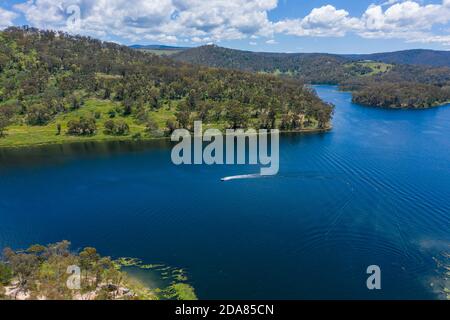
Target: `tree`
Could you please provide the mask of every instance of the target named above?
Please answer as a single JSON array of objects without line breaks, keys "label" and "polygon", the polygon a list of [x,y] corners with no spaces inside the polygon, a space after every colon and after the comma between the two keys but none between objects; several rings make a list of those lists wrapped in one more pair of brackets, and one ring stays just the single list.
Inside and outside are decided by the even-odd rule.
[{"label": "tree", "polygon": [[128,135],[130,131],[129,125],[124,121],[119,119],[116,123],[114,120],[109,120],[104,123],[105,128],[105,133],[111,135]]},{"label": "tree", "polygon": [[105,129],[105,133],[108,134],[114,134],[115,128],[115,122],[112,120],[107,120],[104,124]]},{"label": "tree", "polygon": [[188,95],[187,100],[187,105],[189,110],[192,111],[196,109],[197,103],[196,91],[195,90],[191,90]]},{"label": "tree", "polygon": [[8,285],[12,279],[13,275],[11,268],[5,264],[0,262],[0,285]]},{"label": "tree", "polygon": [[8,118],[4,115],[0,113],[0,138],[3,137],[4,137],[7,126],[10,124],[10,119]]},{"label": "tree", "polygon": [[96,249],[91,247],[87,247],[83,249],[83,251],[79,253],[80,263],[80,267],[85,274],[86,280],[87,280],[89,272],[94,270],[98,261],[100,258],[99,254],[98,254]]},{"label": "tree", "polygon": [[208,120],[209,110],[209,105],[205,102],[203,101],[199,103],[198,108],[198,113],[199,117],[202,122],[206,122]]},{"label": "tree", "polygon": [[168,133],[169,135],[173,133],[177,128],[176,123],[174,121],[169,119],[169,121],[168,119],[166,123],[166,127],[168,131]]},{"label": "tree", "polygon": [[80,136],[87,135],[93,135],[95,134],[97,129],[96,127],[96,123],[95,119],[91,118],[80,117],[79,120],[70,120],[68,123],[68,129],[67,133],[70,135],[76,135]]},{"label": "tree", "polygon": [[233,129],[243,128],[246,126],[248,117],[246,113],[237,101],[232,101],[229,106],[227,110],[227,113],[226,118],[228,122],[230,127]]},{"label": "tree", "polygon": [[123,115],[126,116],[130,115],[132,113],[133,107],[133,102],[129,99],[127,99],[123,101]]},{"label": "tree", "polygon": [[155,109],[159,108],[161,94],[159,90],[157,88],[153,87],[149,90],[149,102],[151,107]]},{"label": "tree", "polygon": [[[319,109],[316,114],[316,116],[315,116],[318,122],[318,128],[321,129],[325,129],[326,126],[329,122],[331,118],[330,115],[332,111],[328,112],[325,110]],[[333,110],[333,106],[329,105],[330,110]]]},{"label": "tree", "polygon": [[52,111],[50,110],[45,106],[41,104],[34,104],[27,109],[26,119],[27,117],[27,122],[29,125],[40,126],[47,124],[47,122],[51,120],[52,116]]},{"label": "tree", "polygon": [[69,241],[65,240],[52,244],[49,244],[47,247],[47,254],[59,256],[67,256],[69,253],[69,248],[71,244]]},{"label": "tree", "polygon": [[44,253],[46,251],[46,247],[41,245],[36,244],[29,247],[26,251],[28,253],[38,255]]},{"label": "tree", "polygon": [[21,253],[16,253],[7,247],[4,251],[4,256],[11,269],[13,270],[18,279],[18,289],[17,294],[21,291],[26,291],[33,277],[34,272],[38,266],[38,259],[35,255],[31,254]]},{"label": "tree", "polygon": [[123,120],[119,120],[116,125],[115,135],[128,135],[130,131],[129,125],[124,121]]},{"label": "tree", "polygon": [[136,110],[135,114],[135,118],[141,123],[146,123],[149,117],[148,111],[147,110],[143,105],[139,105]]},{"label": "tree", "polygon": [[190,126],[190,119],[191,115],[190,111],[186,109],[181,109],[183,110],[178,111],[175,116],[176,116],[176,119],[179,124],[180,128],[188,129]]},{"label": "tree", "polygon": [[106,87],[104,92],[103,99],[106,100],[111,98],[111,89],[108,87]]},{"label": "tree", "polygon": [[153,119],[149,118],[147,121],[146,126],[146,131],[149,133],[153,133],[157,131],[158,131],[159,127],[158,125]]},{"label": "tree", "polygon": [[84,102],[83,98],[79,95],[75,94],[72,94],[69,98],[70,105],[72,110],[76,110],[80,108],[84,103]]}]

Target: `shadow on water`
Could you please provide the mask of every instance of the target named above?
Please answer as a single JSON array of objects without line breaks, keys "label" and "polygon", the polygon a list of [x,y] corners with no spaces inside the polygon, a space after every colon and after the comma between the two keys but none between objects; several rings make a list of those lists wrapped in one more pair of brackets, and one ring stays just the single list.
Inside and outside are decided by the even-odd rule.
[{"label": "shadow on water", "polygon": [[10,169],[13,167],[33,167],[63,164],[67,161],[73,161],[74,159],[105,158],[115,156],[122,154],[150,152],[153,150],[170,149],[173,144],[167,139],[156,139],[158,140],[140,141],[92,142],[86,142],[63,144],[59,144],[35,147],[17,148],[0,148],[0,171]]}]

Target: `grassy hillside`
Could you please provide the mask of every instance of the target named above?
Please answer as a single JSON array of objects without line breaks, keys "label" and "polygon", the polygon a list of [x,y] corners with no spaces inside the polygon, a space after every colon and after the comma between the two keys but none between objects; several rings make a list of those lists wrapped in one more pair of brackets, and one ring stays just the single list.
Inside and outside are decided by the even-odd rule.
[{"label": "grassy hillside", "polygon": [[328,129],[334,107],[323,102],[298,79],[283,79],[274,76],[190,65],[115,44],[103,42],[90,38],[26,28],[10,28],[0,33],[0,147],[97,140],[147,139],[170,135],[172,131],[178,128],[192,129],[194,121],[203,120],[205,127],[232,128],[257,128],[303,131]]},{"label": "grassy hillside", "polygon": [[168,46],[162,45],[131,45],[130,48],[141,51],[154,54],[160,56],[169,56],[189,49],[191,48],[183,47]]},{"label": "grassy hillside", "polygon": [[[152,138],[147,131],[146,125],[138,122],[132,117],[127,117],[117,113],[112,119],[111,116],[111,111],[120,110],[120,103],[92,98],[85,101],[82,108],[56,115],[52,120],[45,124],[38,126],[32,126],[22,123],[10,125],[4,135],[0,140],[0,147],[15,147],[52,144],[87,141],[111,141]],[[76,120],[82,117],[96,119],[96,125],[98,129],[96,135],[79,136],[67,134],[68,124],[71,120]],[[149,116],[154,120],[158,127],[163,128],[168,120],[176,121],[175,112],[175,108],[170,109],[167,107],[149,112]],[[122,135],[111,135],[104,131],[105,123],[110,120],[117,121],[124,121],[129,127],[129,133]],[[58,125],[61,125],[61,131],[58,135]]]}]

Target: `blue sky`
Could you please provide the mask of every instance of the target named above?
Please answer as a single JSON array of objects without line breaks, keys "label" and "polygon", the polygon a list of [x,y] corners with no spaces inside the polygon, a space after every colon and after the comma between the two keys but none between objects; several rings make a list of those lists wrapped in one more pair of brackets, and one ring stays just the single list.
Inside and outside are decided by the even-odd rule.
[{"label": "blue sky", "polygon": [[0,4],[0,29],[12,25],[29,25],[44,29],[53,29],[92,36],[100,39],[128,44],[161,44],[191,46],[213,43],[223,46],[254,51],[364,53],[420,48],[450,50],[450,0],[346,0],[157,0],[2,0]]}]

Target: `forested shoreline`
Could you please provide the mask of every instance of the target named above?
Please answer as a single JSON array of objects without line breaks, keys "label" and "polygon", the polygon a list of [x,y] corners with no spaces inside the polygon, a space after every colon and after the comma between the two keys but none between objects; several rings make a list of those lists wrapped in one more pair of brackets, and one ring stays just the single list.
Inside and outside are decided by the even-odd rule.
[{"label": "forested shoreline", "polygon": [[[10,248],[4,248],[0,258],[0,300],[159,300],[163,299],[190,300],[197,300],[193,287],[186,283],[187,279],[183,269],[174,269],[161,265],[145,265],[137,259],[131,258],[114,258],[101,256],[94,247],[87,247],[77,252],[70,250],[71,243],[65,240],[60,242],[47,245],[35,244],[24,250],[14,250]],[[162,269],[166,279],[171,272],[171,283],[165,288],[149,288],[139,281],[131,277],[123,269],[128,267],[136,267],[147,270]]]},{"label": "forested shoreline", "polygon": [[74,36],[60,32],[44,31],[26,27],[12,27],[0,33],[0,146],[21,146],[26,140],[28,145],[90,140],[108,140],[141,139],[167,136],[177,128],[192,129],[193,121],[200,120],[208,126],[223,128],[255,128],[297,131],[323,130],[329,128],[334,106],[325,103],[299,79],[283,79],[275,76],[191,65],[139,51],[117,44],[104,42],[87,37]]},{"label": "forested shoreline", "polygon": [[[275,74],[281,77],[298,79],[306,83],[339,85],[342,90],[352,91],[354,103],[377,107],[422,109],[433,107],[450,102],[450,68],[445,66],[433,66],[398,64],[386,63],[378,61],[358,60],[358,56],[352,57],[328,54],[297,54],[261,53],[235,50],[212,46],[205,46],[180,52],[172,56],[176,60],[195,64],[271,74]],[[373,55],[374,59],[381,55]],[[399,61],[400,57],[396,57],[395,61]],[[408,61],[415,61],[408,57]]]}]

